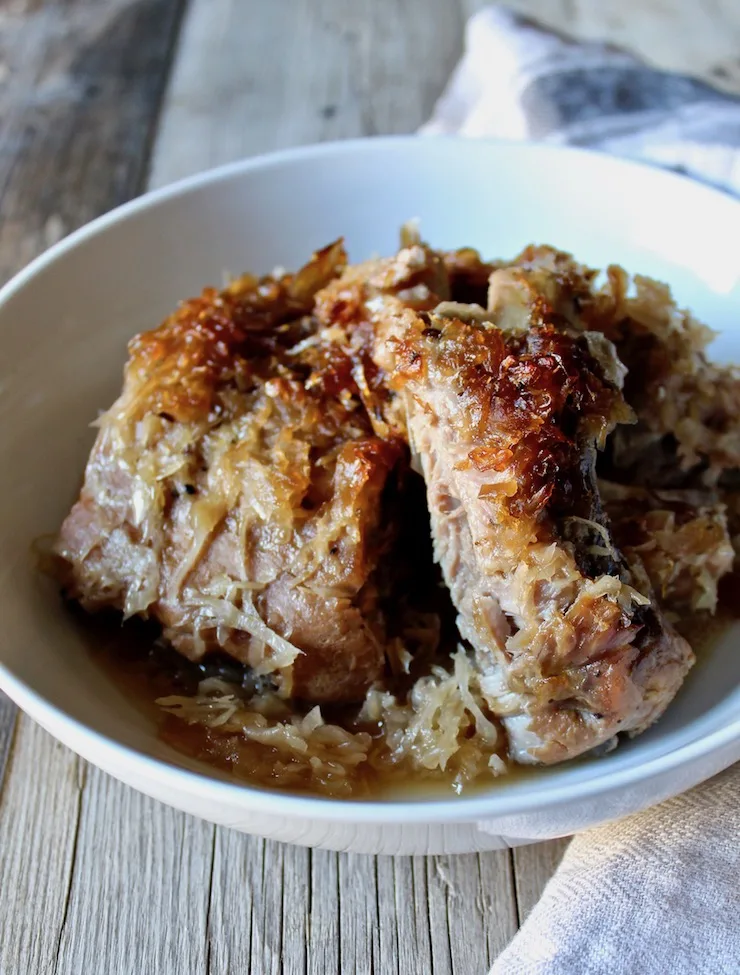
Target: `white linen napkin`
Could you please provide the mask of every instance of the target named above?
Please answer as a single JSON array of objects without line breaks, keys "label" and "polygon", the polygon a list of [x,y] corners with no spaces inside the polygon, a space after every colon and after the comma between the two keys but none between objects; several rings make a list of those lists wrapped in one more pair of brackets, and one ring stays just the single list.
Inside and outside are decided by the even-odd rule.
[{"label": "white linen napkin", "polygon": [[539,901],[515,937],[493,965],[490,975],[738,975],[740,968],[740,769],[737,765],[694,790],[638,815],[575,835]]},{"label": "white linen napkin", "polygon": [[494,136],[588,147],[669,167],[740,194],[740,101],[692,78],[653,70],[624,51],[601,44],[579,44],[564,39],[500,7],[484,8],[467,23],[464,55],[427,124],[420,131],[425,134],[455,133],[472,137]]},{"label": "white linen napkin", "polygon": [[[680,797],[638,815],[575,836],[533,912],[491,970],[491,975],[735,975],[740,971],[740,765]],[[585,146],[666,166],[740,194],[740,101],[693,79],[652,70],[627,53],[601,44],[572,43],[500,8],[486,8],[467,23],[465,54],[422,132],[490,136]]]}]

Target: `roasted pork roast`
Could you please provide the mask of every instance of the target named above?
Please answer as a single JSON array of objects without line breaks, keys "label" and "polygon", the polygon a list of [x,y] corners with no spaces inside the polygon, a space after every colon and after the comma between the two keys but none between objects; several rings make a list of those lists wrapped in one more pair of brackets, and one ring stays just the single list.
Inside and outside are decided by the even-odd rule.
[{"label": "roasted pork roast", "polygon": [[[372,719],[383,726],[382,694],[414,695],[412,680],[442,680],[445,657],[411,663],[388,616],[405,595],[394,590],[426,553],[398,543],[409,467],[423,476],[434,551],[458,618],[454,673],[464,670],[472,728],[504,742],[504,757],[519,763],[557,763],[646,728],[667,708],[693,662],[692,648],[672,625],[678,613],[715,612],[719,579],[732,569],[734,555],[726,508],[740,464],[740,382],[735,371],[710,364],[705,349],[710,333],[675,306],[666,287],[609,267],[605,280],[552,247],[530,247],[511,262],[486,262],[471,248],[435,253],[409,228],[395,257],[348,266],[341,242],[327,247],[296,275],[249,276],[185,302],[162,326],[131,341],[122,395],[102,417],[80,496],[63,526],[56,546],[66,593],[89,610],[109,608],[159,621],[163,639],[193,661],[224,652],[267,681],[282,698],[314,704],[372,701]],[[405,690],[393,683],[404,670]]]}]

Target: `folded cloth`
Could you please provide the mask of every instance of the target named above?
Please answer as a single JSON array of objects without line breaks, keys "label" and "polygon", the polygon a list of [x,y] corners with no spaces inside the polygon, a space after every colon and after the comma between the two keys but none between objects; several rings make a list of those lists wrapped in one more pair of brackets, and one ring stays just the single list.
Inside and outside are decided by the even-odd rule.
[{"label": "folded cloth", "polygon": [[[575,836],[533,912],[491,970],[491,975],[712,975],[740,973],[740,795],[740,765],[684,795],[638,815]],[[740,194],[740,101],[695,80],[650,69],[629,54],[601,44],[574,44],[500,8],[487,8],[468,22],[465,54],[423,132],[503,137],[585,146],[670,167]]]},{"label": "folded cloth", "polygon": [[489,975],[736,975],[740,970],[740,892],[740,767],[736,766],[703,785],[675,799],[621,821],[581,833],[572,840],[561,863],[523,926],[494,964]]},{"label": "folded cloth", "polygon": [[484,8],[467,23],[464,55],[422,134],[456,133],[469,136],[494,136],[588,147],[669,167],[740,194],[740,101],[695,79],[651,69],[628,53],[602,44],[570,42],[500,7]]}]

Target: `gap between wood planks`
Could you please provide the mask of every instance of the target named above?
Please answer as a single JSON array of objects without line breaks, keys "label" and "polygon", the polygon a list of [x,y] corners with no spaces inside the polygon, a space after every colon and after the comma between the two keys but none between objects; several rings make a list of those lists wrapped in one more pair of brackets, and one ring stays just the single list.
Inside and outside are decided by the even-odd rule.
[{"label": "gap between wood planks", "polygon": [[55,968],[60,952],[68,916],[72,893],[72,876],[76,863],[81,821],[83,793],[87,777],[87,764],[82,760],[78,758],[76,764],[76,769],[78,777],[78,785],[74,810],[74,820],[75,824],[71,850],[69,880],[65,894],[63,910],[55,951]]}]

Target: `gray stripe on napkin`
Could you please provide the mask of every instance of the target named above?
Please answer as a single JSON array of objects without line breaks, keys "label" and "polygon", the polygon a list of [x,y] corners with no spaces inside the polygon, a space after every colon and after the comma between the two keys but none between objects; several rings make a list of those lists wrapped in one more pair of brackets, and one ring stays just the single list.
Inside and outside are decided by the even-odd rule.
[{"label": "gray stripe on napkin", "polygon": [[621,118],[626,125],[633,125],[646,113],[668,114],[691,104],[706,103],[707,107],[724,103],[737,104],[736,100],[694,79],[659,72],[642,66],[606,66],[575,68],[534,76],[519,94],[522,110],[531,121],[531,137],[538,139],[571,126],[596,120],[600,130],[607,119]]}]

